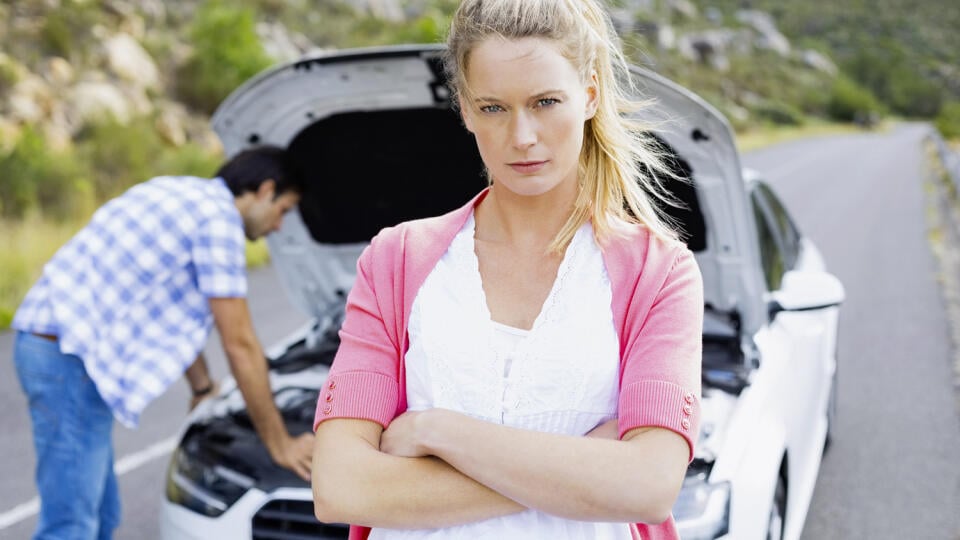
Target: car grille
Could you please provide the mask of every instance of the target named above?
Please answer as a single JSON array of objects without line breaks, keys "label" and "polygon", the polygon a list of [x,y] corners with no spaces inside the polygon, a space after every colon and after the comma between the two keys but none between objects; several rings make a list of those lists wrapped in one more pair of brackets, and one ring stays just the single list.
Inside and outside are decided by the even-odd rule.
[{"label": "car grille", "polygon": [[348,538],[348,526],[343,524],[328,524],[320,522],[314,517],[313,501],[289,500],[273,500],[264,505],[254,516],[252,522],[252,540],[339,540]]}]

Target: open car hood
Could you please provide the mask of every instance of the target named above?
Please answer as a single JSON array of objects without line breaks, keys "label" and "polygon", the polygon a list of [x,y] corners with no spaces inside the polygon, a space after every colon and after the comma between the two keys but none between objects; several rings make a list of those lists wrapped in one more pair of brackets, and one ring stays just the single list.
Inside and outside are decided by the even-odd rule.
[{"label": "open car hood", "polygon": [[[297,170],[308,181],[299,208],[288,215],[281,230],[268,238],[272,260],[293,303],[308,314],[322,319],[341,305],[355,278],[355,262],[363,248],[379,230],[405,220],[442,214],[467,202],[487,184],[474,140],[451,107],[440,59],[441,46],[402,46],[343,51],[308,57],[267,70],[241,86],[222,103],[211,121],[229,156],[252,145],[265,143],[288,147]],[[657,138],[676,154],[675,171],[692,179],[692,185],[674,181],[671,188],[689,208],[669,211],[683,223],[704,277],[705,302],[714,309],[738,314],[743,335],[752,335],[765,321],[764,306],[757,302],[762,286],[755,238],[749,235],[747,199],[738,156],[730,126],[716,110],[693,93],[647,70],[636,68],[632,71],[641,97],[656,100],[641,116],[657,125]]]}]

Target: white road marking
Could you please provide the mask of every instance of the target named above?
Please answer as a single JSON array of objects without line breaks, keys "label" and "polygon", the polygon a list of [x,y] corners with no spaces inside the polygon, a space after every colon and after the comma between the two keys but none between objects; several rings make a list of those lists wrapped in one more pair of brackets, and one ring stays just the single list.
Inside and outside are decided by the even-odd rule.
[{"label": "white road marking", "polygon": [[40,506],[38,497],[35,497],[30,500],[13,508],[13,509],[0,515],[0,530],[5,529],[21,521],[37,514]]},{"label": "white road marking", "polygon": [[123,457],[115,463],[114,468],[115,474],[119,476],[123,475],[143,465],[148,462],[171,453],[176,446],[179,439],[175,436],[158,442],[143,450]]},{"label": "white road marking", "polygon": [[[170,454],[178,442],[178,438],[174,436],[160,441],[140,451],[125,456],[114,463],[114,471],[117,476],[121,476],[142,466],[151,461]],[[0,531],[35,515],[39,512],[40,503],[38,498],[34,497],[28,501],[18,505],[8,511],[0,513]]]}]

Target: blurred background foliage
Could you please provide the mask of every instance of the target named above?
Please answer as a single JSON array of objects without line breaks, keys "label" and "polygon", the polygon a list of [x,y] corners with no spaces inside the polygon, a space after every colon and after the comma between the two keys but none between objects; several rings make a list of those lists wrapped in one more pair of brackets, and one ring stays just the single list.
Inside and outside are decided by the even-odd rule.
[{"label": "blurred background foliage", "polygon": [[[406,43],[441,43],[457,0],[181,0],[17,0],[0,6],[0,329],[38,273],[43,262],[101,203],[135,183],[160,174],[212,175],[223,156],[207,124],[211,113],[230,92],[259,72],[294,55],[326,49]],[[630,59],[692,89],[725,113],[735,130],[747,136],[769,128],[817,129],[827,122],[846,122],[868,127],[885,117],[931,120],[947,138],[960,136],[960,3],[928,0],[608,0]],[[745,9],[766,13],[787,40],[789,52],[742,41],[760,39],[764,33],[742,16]],[[128,36],[142,52],[150,69],[131,74],[114,57],[112,37]],[[91,116],[78,97],[93,88],[109,97],[95,103],[106,111]],[[820,53],[830,65],[814,70],[802,54]],[[251,261],[267,260],[262,246],[251,246]],[[114,107],[120,98],[129,103],[126,109]]]}]

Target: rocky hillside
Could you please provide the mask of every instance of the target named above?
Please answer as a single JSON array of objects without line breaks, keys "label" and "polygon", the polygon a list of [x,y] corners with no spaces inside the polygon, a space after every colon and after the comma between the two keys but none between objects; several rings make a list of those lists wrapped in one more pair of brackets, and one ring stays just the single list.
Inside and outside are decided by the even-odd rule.
[{"label": "rocky hillside", "polygon": [[[209,174],[219,159],[219,145],[207,125],[209,115],[231,90],[258,71],[315,49],[440,40],[457,0],[178,0],[20,0],[0,5],[0,189],[0,218],[17,218],[38,210],[55,218],[81,214],[99,201],[152,174],[170,171]],[[633,59],[692,88],[726,112],[737,128],[760,123],[798,124],[813,116],[862,121],[887,111],[901,112],[912,93],[929,91],[930,84],[879,92],[867,79],[871,71],[857,68],[857,53],[849,52],[857,40],[839,41],[833,25],[813,25],[775,1],[610,0],[614,20]],[[956,67],[949,54],[926,71],[944,76],[931,86],[950,83],[938,96],[937,106],[957,98]],[[902,57],[907,64],[936,55],[932,49],[920,47]],[[781,30],[781,19],[789,23],[790,33]],[[922,113],[932,117],[937,111],[928,106]],[[818,27],[827,35],[816,39]]]}]

